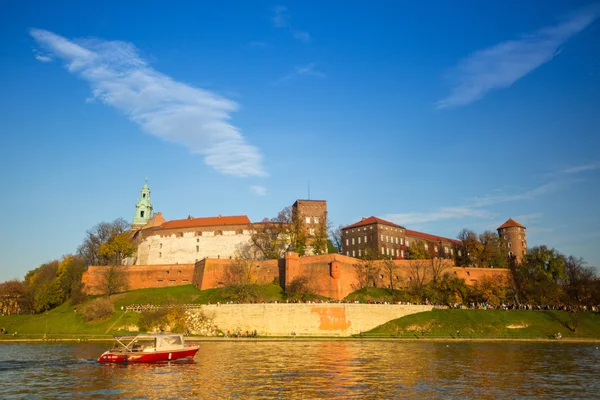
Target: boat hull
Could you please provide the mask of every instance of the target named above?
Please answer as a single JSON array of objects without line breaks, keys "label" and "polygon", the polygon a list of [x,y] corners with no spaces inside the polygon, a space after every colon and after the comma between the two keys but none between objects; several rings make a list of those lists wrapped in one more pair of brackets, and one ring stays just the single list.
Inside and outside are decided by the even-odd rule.
[{"label": "boat hull", "polygon": [[197,344],[193,344],[181,349],[177,349],[160,351],[146,352],[114,352],[108,351],[104,353],[99,357],[98,362],[103,363],[141,363],[166,362],[184,359],[192,359],[200,348]]}]

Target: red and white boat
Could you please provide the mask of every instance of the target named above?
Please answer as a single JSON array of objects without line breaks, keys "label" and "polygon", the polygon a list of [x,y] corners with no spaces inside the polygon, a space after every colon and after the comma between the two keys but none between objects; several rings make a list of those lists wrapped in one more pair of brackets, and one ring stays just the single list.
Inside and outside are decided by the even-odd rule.
[{"label": "red and white boat", "polygon": [[98,362],[103,363],[143,363],[173,361],[183,359],[193,359],[199,348],[199,344],[186,344],[182,334],[142,334],[138,335],[115,336],[116,343],[111,350],[105,352],[99,357]]}]

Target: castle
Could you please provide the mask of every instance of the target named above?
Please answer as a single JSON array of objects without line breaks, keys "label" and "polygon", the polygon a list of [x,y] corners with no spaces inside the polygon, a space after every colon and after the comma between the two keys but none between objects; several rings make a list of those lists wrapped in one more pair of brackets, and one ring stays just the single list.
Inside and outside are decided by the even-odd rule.
[{"label": "castle", "polygon": [[[406,229],[400,225],[372,216],[342,228],[342,254],[311,255],[311,240],[327,222],[327,203],[323,200],[297,200],[291,207],[293,214],[308,237],[306,255],[301,257],[291,249],[280,255],[279,259],[252,261],[254,274],[258,282],[267,283],[278,281],[283,288],[295,278],[302,276],[309,278],[316,293],[336,299],[341,299],[356,289],[359,283],[355,268],[360,262],[359,258],[369,255],[393,260],[398,269],[395,279],[406,284],[410,279],[410,247],[419,241],[432,258],[444,259],[445,268],[472,285],[485,276],[500,275],[507,279],[509,270],[455,267],[452,260],[456,254],[460,256],[462,242],[457,240]],[[127,277],[130,289],[192,284],[202,290],[222,286],[222,273],[232,262],[240,248],[250,243],[252,235],[264,222],[252,223],[246,215],[234,216],[196,217],[166,221],[161,212],[154,213],[147,179],[137,203],[132,225],[132,241],[137,249],[135,256],[127,260],[122,268]],[[526,252],[525,227],[510,219],[497,229],[509,256],[519,261]],[[83,277],[88,293],[100,293],[99,285],[102,266],[90,266]],[[381,274],[377,284],[384,287],[388,278]]]}]

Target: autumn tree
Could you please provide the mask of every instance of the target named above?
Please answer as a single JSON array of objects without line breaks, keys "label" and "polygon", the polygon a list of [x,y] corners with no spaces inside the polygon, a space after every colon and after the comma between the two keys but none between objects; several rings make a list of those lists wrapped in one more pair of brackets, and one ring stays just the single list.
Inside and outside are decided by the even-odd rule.
[{"label": "autumn tree", "polygon": [[27,306],[26,301],[27,288],[23,282],[16,280],[11,280],[0,283],[0,311],[9,315],[15,313],[30,312]]},{"label": "autumn tree", "polygon": [[123,232],[114,235],[106,242],[100,245],[97,252],[99,257],[108,261],[109,264],[114,265],[120,265],[123,263],[124,259],[130,257],[136,253],[136,247],[131,242],[130,237],[128,232]]},{"label": "autumn tree", "polygon": [[462,243],[462,247],[460,253],[456,259],[457,265],[478,267],[485,268],[491,267],[498,268],[508,268],[508,257],[505,252],[503,241],[497,233],[490,231],[486,231],[479,235],[473,231],[464,229],[459,233],[458,238]]},{"label": "autumn tree", "polygon": [[86,232],[86,235],[82,243],[77,250],[77,255],[82,258],[87,266],[92,265],[108,265],[112,263],[111,257],[114,256],[110,253],[99,254],[100,247],[118,235],[128,230],[130,226],[128,222],[121,218],[119,218],[112,222],[101,222]]},{"label": "autumn tree", "polygon": [[474,293],[478,302],[482,302],[496,306],[509,300],[509,288],[510,286],[508,281],[502,274],[495,274],[491,275],[485,275],[480,279],[477,282],[474,286]]}]

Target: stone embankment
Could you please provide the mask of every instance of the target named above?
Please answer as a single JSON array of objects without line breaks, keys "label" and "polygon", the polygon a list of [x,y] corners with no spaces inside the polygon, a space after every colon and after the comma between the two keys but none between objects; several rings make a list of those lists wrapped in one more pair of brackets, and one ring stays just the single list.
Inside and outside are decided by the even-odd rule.
[{"label": "stone embankment", "polygon": [[411,314],[433,310],[433,306],[421,305],[373,304],[348,304],[310,303],[294,304],[270,303],[268,304],[238,304],[208,305],[203,306],[199,309],[191,309],[186,312],[188,325],[191,334],[210,335],[219,331],[228,332],[252,332],[256,330],[259,336],[289,336],[293,333],[298,336],[323,336],[342,337],[370,330],[391,320],[400,318]]}]

